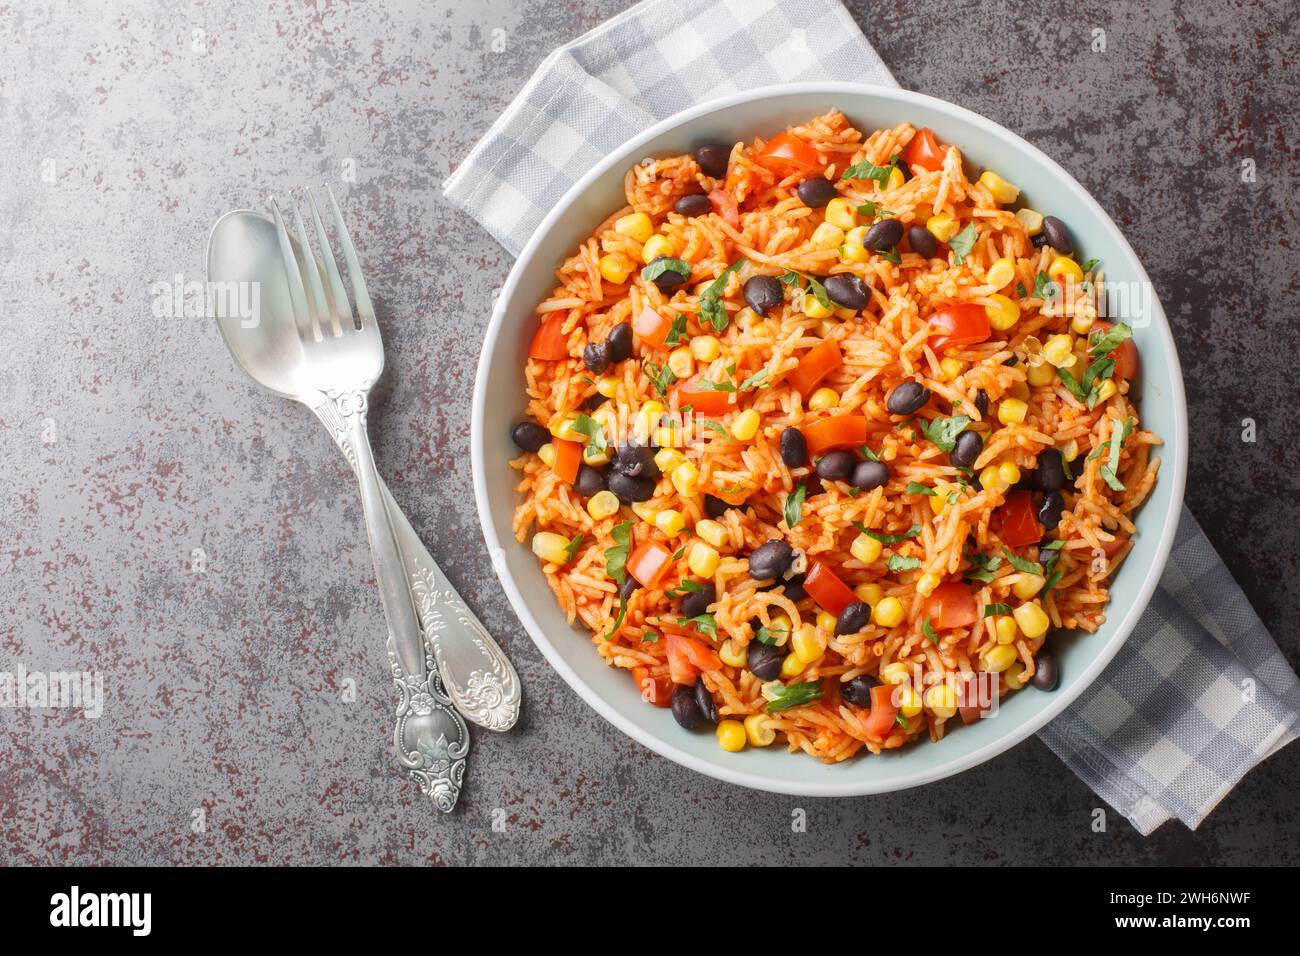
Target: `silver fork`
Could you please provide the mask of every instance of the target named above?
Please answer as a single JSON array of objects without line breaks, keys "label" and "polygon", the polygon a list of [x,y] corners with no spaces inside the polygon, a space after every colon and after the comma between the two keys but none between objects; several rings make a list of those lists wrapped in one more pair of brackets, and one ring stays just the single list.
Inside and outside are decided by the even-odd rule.
[{"label": "silver fork", "polygon": [[323,279],[298,205],[293,210],[295,231],[304,264],[301,270],[275,197],[270,199],[281,252],[287,273],[294,317],[302,347],[303,383],[326,397],[316,414],[330,427],[357,475],[369,541],[389,631],[387,652],[399,692],[394,739],[400,761],[437,808],[450,812],[459,796],[469,745],[468,728],[441,684],[432,648],[424,639],[408,585],[401,549],[385,506],[384,492],[368,438],[366,415],[369,391],[385,367],[383,344],[358,258],[332,191],[326,186],[336,237],[343,250],[356,309],[352,309],[312,191],[304,190],[325,275]]}]

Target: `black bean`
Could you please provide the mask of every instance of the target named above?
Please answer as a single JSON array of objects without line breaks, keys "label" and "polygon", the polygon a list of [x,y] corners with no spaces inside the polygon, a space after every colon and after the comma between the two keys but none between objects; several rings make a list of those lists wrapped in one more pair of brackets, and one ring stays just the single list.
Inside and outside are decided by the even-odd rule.
[{"label": "black bean", "polygon": [[552,436],[548,430],[534,422],[526,421],[515,425],[511,432],[511,437],[514,443],[522,450],[536,452],[551,441]]},{"label": "black bean", "polygon": [[1038,519],[1046,530],[1053,530],[1058,526],[1061,519],[1064,506],[1063,498],[1060,492],[1055,490],[1045,492],[1037,513]]},{"label": "black bean", "polygon": [[856,459],[853,453],[847,450],[838,450],[830,452],[819,459],[816,465],[816,472],[819,477],[825,480],[846,480],[853,472]]},{"label": "black bean", "polygon": [[860,490],[872,490],[887,483],[890,477],[889,467],[882,462],[862,461],[855,465],[850,481],[851,485]]},{"label": "black bean", "polygon": [[804,587],[805,575],[800,574],[778,582],[778,586],[789,600],[796,603],[807,597],[807,592]]},{"label": "black bean", "polygon": [[[689,276],[684,276],[680,272],[670,269],[665,269],[652,280],[662,293],[669,294],[675,289],[688,281]],[[657,256],[648,264],[651,266],[670,257],[664,256]]]},{"label": "black bean", "polygon": [[743,295],[747,304],[753,311],[762,316],[766,316],[769,311],[780,306],[784,301],[784,292],[782,284],[775,277],[764,275],[756,275],[747,280],[743,287]]},{"label": "black bean", "polygon": [[674,209],[678,214],[689,217],[698,217],[707,214],[712,211],[713,206],[707,195],[703,193],[695,193],[680,197],[674,205]]},{"label": "black bean", "polygon": [[983,440],[979,432],[969,431],[960,432],[955,441],[954,447],[949,454],[950,462],[954,466],[964,468],[972,468],[983,449]]},{"label": "black bean", "polygon": [[696,617],[707,612],[709,606],[716,601],[716,589],[713,583],[703,583],[700,590],[688,593],[682,598],[680,606],[682,615],[687,618]]},{"label": "black bean", "polygon": [[805,487],[805,499],[811,498],[824,492],[824,487],[821,479],[815,472],[801,478],[796,485]]},{"label": "black bean", "polygon": [[1044,569],[1049,572],[1059,558],[1062,550],[1060,547],[1050,548],[1044,545],[1039,547],[1038,552],[1038,560]]},{"label": "black bean", "polygon": [[698,706],[694,686],[678,685],[674,690],[672,700],[671,710],[676,721],[684,728],[688,730],[696,730],[704,726],[706,722],[704,714],[700,710]]},{"label": "black bean", "polygon": [[612,362],[621,362],[631,357],[633,349],[633,332],[629,323],[624,322],[614,327],[609,334],[606,340],[609,350],[609,357]]},{"label": "black bean", "polygon": [[647,478],[656,482],[661,476],[661,472],[654,460],[655,450],[652,446],[629,444],[618,447],[613,460],[613,470],[633,478]]},{"label": "black bean", "polygon": [[919,383],[914,381],[907,381],[902,383],[893,390],[887,398],[887,409],[891,414],[902,415],[911,415],[924,406],[930,399],[931,395],[930,391]]},{"label": "black bean", "polygon": [[841,698],[847,703],[860,707],[871,707],[871,689],[878,684],[876,679],[868,675],[860,675],[852,680],[840,685]]},{"label": "black bean", "polygon": [[764,681],[775,680],[779,675],[784,656],[777,648],[763,643],[756,638],[749,643],[747,650],[747,667],[755,676]]},{"label": "black bean", "polygon": [[575,483],[575,489],[585,497],[590,497],[606,489],[607,483],[604,474],[597,468],[581,463]]},{"label": "black bean", "polygon": [[810,208],[822,208],[838,195],[834,183],[821,176],[814,176],[798,184],[796,191],[801,201]]},{"label": "black bean", "polygon": [[1067,256],[1073,253],[1072,239],[1069,230],[1063,221],[1053,216],[1044,216],[1042,224],[1042,235],[1047,243],[1057,252]]},{"label": "black bean", "polygon": [[1035,659],[1036,670],[1030,681],[1034,686],[1042,690],[1049,691],[1055,690],[1059,683],[1059,669],[1056,659],[1053,654],[1044,650]]},{"label": "black bean", "polygon": [[912,249],[917,255],[927,259],[935,257],[938,251],[938,242],[931,232],[923,226],[913,226],[907,231],[908,239]]},{"label": "black bean", "polygon": [[1042,248],[1046,243],[1046,236],[1041,232],[1037,235],[1031,237],[1031,245],[1035,248]]},{"label": "black bean", "polygon": [[897,218],[886,218],[878,221],[869,228],[864,238],[863,243],[866,248],[879,252],[896,246],[903,236],[903,225]]},{"label": "black bean", "polygon": [[749,557],[749,576],[756,580],[766,580],[775,579],[783,575],[790,567],[794,558],[793,548],[787,543],[778,539],[773,539],[760,546]]},{"label": "black bean", "polygon": [[705,495],[704,507],[706,514],[709,518],[716,519],[720,517],[733,506],[724,500],[709,494]]},{"label": "black bean", "polygon": [[716,724],[719,718],[712,695],[702,679],[697,679],[694,689],[697,708],[707,721]]},{"label": "black bean", "polygon": [[989,397],[985,389],[978,388],[974,400],[974,405],[979,412],[982,418],[987,418],[988,410]]},{"label": "black bean", "polygon": [[600,342],[590,342],[584,347],[583,358],[585,367],[595,374],[602,374],[610,365],[610,350],[608,340]]},{"label": "black bean", "polygon": [[610,475],[608,479],[609,490],[613,492],[624,504],[628,504],[650,500],[654,496],[656,481],[646,477],[634,477],[615,470]]},{"label": "black bean", "polygon": [[870,620],[872,608],[865,602],[861,601],[854,601],[844,608],[836,620],[835,631],[836,636],[856,634],[865,628]]},{"label": "black bean", "polygon": [[785,428],[780,437],[779,446],[782,460],[786,466],[791,468],[800,467],[806,464],[808,460],[808,452],[806,439],[798,428],[792,426]]},{"label": "black bean", "polygon": [[1013,367],[1017,365],[1019,361],[1019,356],[1014,354],[1000,363],[1005,367]]},{"label": "black bean", "polygon": [[626,575],[623,583],[619,586],[618,593],[620,597],[624,600],[630,599],[633,593],[641,587],[640,583],[630,575]]},{"label": "black bean", "polygon": [[1038,486],[1045,491],[1058,491],[1066,485],[1066,480],[1062,455],[1058,449],[1052,448],[1044,451],[1037,457]]},{"label": "black bean", "polygon": [[1019,480],[1012,486],[1012,490],[1019,491],[1039,491],[1038,476],[1036,469],[1022,469]]},{"label": "black bean", "polygon": [[698,148],[695,152],[695,158],[702,171],[707,175],[715,179],[722,179],[727,175],[731,147],[720,144],[707,144]]},{"label": "black bean", "polygon": [[823,284],[829,298],[838,305],[857,310],[865,307],[869,300],[869,293],[866,285],[858,276],[847,273],[840,273],[828,277]]},{"label": "black bean", "polygon": [[608,399],[596,392],[586,398],[583,403],[584,410],[591,411],[606,403]]}]

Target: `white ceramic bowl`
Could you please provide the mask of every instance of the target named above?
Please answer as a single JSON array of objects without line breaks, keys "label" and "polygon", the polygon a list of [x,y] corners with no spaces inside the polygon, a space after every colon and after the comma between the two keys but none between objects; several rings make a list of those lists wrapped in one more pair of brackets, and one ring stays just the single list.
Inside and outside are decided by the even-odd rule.
[{"label": "white ceramic bowl", "polygon": [[864,132],[908,121],[934,129],[940,141],[957,145],[974,168],[992,168],[1021,188],[1024,203],[1067,222],[1082,258],[1101,258],[1109,282],[1150,282],[1132,250],[1110,218],[1067,172],[1023,139],[971,111],[912,92],[846,83],[773,85],[695,107],[654,126],[606,158],[571,189],[546,218],[519,257],[496,304],[487,332],[476,379],[471,436],[475,494],[484,534],[506,594],[531,637],[563,678],[598,712],[636,740],[660,754],[697,771],[736,784],[794,795],[841,796],[888,792],[943,778],[985,761],[1029,736],[1069,705],[1111,660],[1144,611],[1166,562],[1178,520],[1186,469],[1186,409],[1177,357],[1165,315],[1153,295],[1134,332],[1142,358],[1138,400],[1143,426],[1163,436],[1162,467],[1156,489],[1139,514],[1134,548],[1114,579],[1107,622],[1097,634],[1055,641],[1062,675],[1059,688],[1050,694],[1029,688],[1005,701],[996,717],[956,730],[938,744],[927,741],[879,756],[868,755],[833,766],[779,747],[724,753],[712,733],[690,733],[677,726],[669,711],[644,704],[627,672],[604,665],[586,632],[567,624],[529,547],[515,543],[511,531],[516,475],[506,464],[518,454],[508,435],[524,406],[522,369],[536,324],[534,308],[554,287],[554,270],[611,211],[625,204],[622,181],[627,168],[644,157],[680,154],[706,142],[735,142],[774,134],[799,121],[839,108]]}]

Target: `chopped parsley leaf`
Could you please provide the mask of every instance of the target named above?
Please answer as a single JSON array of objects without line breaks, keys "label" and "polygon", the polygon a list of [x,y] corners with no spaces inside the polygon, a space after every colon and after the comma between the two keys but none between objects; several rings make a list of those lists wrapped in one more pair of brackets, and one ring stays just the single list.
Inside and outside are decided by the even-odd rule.
[{"label": "chopped parsley leaf", "polygon": [[978,231],[973,222],[949,240],[949,247],[953,250],[956,264],[962,264],[973,248],[978,237]]},{"label": "chopped parsley leaf", "polygon": [[770,714],[805,705],[821,699],[823,695],[820,681],[812,681],[782,687],[776,699],[769,701],[766,710]]}]

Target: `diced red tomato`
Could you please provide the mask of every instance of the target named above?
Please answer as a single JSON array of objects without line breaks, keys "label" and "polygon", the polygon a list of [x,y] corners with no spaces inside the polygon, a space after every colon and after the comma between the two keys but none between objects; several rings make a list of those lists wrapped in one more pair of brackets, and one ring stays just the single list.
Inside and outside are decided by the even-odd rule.
[{"label": "diced red tomato", "polygon": [[802,426],[800,430],[805,438],[810,456],[815,456],[831,450],[862,445],[866,441],[867,431],[867,422],[864,416],[846,414],[824,418]]},{"label": "diced red tomato", "polygon": [[579,442],[552,438],[552,443],[556,452],[552,470],[559,478],[571,484],[576,481],[583,454],[583,444]]},{"label": "diced red tomato", "polygon": [[787,174],[792,171],[807,172],[817,169],[819,165],[816,151],[804,141],[789,133],[781,133],[768,142],[755,159],[759,164],[782,174]]},{"label": "diced red tomato", "polygon": [[854,593],[838,576],[828,564],[818,559],[814,558],[809,561],[810,566],[805,578],[804,589],[822,609],[837,617],[842,613],[845,608],[856,600]]},{"label": "diced red tomato", "polygon": [[929,171],[937,171],[942,168],[946,151],[929,128],[920,128],[902,151],[901,159],[910,166],[919,166]]},{"label": "diced red tomato", "polygon": [[1044,531],[1035,514],[1032,494],[1027,491],[1013,491],[1008,494],[1003,505],[997,509],[996,513],[999,523],[999,535],[1006,544],[1014,549],[1038,542],[1042,539]]},{"label": "diced red tomato", "polygon": [[562,331],[563,315],[553,314],[543,320],[533,338],[529,352],[530,358],[547,361],[565,360],[568,356],[567,341]]},{"label": "diced red tomato", "polygon": [[808,351],[801,357],[797,366],[787,376],[787,381],[803,395],[807,396],[825,376],[842,364],[842,356],[838,342],[834,339],[827,339]]},{"label": "diced red tomato", "polygon": [[871,707],[869,715],[864,723],[864,729],[871,735],[882,738],[888,737],[896,723],[900,707],[894,702],[895,685],[881,684],[870,689]]},{"label": "diced red tomato", "polygon": [[721,668],[721,662],[716,653],[699,641],[681,634],[666,631],[664,635],[671,679],[673,683],[689,685],[694,684],[701,670],[717,670]]},{"label": "diced red tomato", "polygon": [[964,724],[969,725],[991,713],[996,705],[999,694],[999,682],[995,674],[986,672],[984,678],[975,673],[967,673],[957,687],[958,702],[960,715]]},{"label": "diced red tomato", "polygon": [[927,344],[938,354],[948,347],[980,343],[988,339],[992,331],[985,307],[973,304],[955,304],[946,307],[931,315],[927,321],[931,331]]},{"label": "diced red tomato", "polygon": [[1114,541],[1100,541],[1101,549],[1107,558],[1113,557],[1128,543],[1129,539],[1125,536],[1119,535],[1115,535]]},{"label": "diced red tomato", "polygon": [[647,304],[642,309],[634,318],[632,324],[633,330],[637,337],[656,348],[664,348],[666,339],[672,324],[670,320],[663,317],[658,311]]},{"label": "diced red tomato", "polygon": [[649,669],[645,667],[635,667],[632,671],[634,681],[644,700],[654,706],[666,708],[671,706],[673,690],[673,682],[667,678],[652,676]]},{"label": "diced red tomato", "polygon": [[671,552],[656,542],[647,539],[635,547],[627,559],[625,565],[626,571],[646,588],[655,587],[673,562]]},{"label": "diced red tomato", "polygon": [[716,189],[708,192],[708,197],[713,206],[713,210],[734,228],[739,228],[740,224],[738,203],[731,193],[721,189]]},{"label": "diced red tomato", "polygon": [[701,373],[677,386],[679,407],[691,406],[692,414],[708,416],[720,416],[732,409],[729,398],[729,393],[701,387],[704,377]]},{"label": "diced red tomato", "polygon": [[[1114,377],[1125,380],[1130,380],[1137,376],[1140,365],[1139,353],[1136,345],[1130,337],[1108,355],[1115,359]],[[1113,327],[1113,323],[1098,319],[1094,324],[1094,330],[1108,330]]]},{"label": "diced red tomato", "polygon": [[968,586],[962,582],[950,581],[939,585],[926,600],[924,612],[934,630],[945,630],[969,626],[975,623],[979,618],[975,598]]}]

